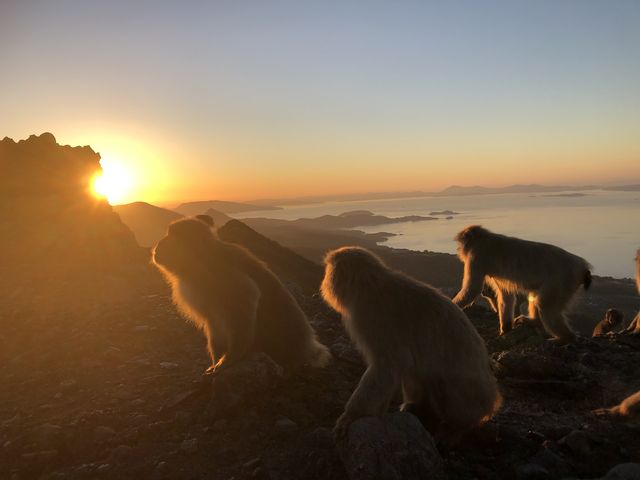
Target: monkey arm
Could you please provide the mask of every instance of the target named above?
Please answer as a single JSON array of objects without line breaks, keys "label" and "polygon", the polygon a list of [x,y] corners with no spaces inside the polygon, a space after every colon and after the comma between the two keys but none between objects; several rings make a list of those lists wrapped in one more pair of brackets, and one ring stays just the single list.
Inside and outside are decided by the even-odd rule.
[{"label": "monkey arm", "polygon": [[399,372],[395,371],[392,365],[384,365],[377,363],[369,366],[363,375],[356,389],[351,396],[345,407],[345,410],[336,423],[335,432],[339,435],[346,433],[346,429],[355,419],[366,416],[377,415],[383,414],[386,410],[394,394],[398,390],[400,383],[400,377]]},{"label": "monkey arm", "polygon": [[250,351],[254,344],[255,338],[257,311],[260,299],[260,291],[257,285],[251,281],[239,289],[237,295],[241,295],[245,297],[240,300],[236,299],[233,305],[233,309],[229,312],[229,316],[227,328],[228,335],[227,352],[224,358],[224,364],[229,365],[236,362],[243,357]]},{"label": "monkey arm", "polygon": [[465,308],[471,305],[481,294],[483,289],[485,273],[478,264],[478,262],[472,259],[468,259],[465,263],[463,282],[461,289],[453,299],[454,303],[462,308]]}]

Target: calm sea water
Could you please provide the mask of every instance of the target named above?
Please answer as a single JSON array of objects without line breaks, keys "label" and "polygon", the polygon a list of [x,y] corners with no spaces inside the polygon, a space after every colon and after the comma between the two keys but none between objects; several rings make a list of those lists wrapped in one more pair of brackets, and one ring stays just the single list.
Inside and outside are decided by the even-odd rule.
[{"label": "calm sea water", "polygon": [[[594,191],[585,196],[569,197],[549,196],[545,194],[504,194],[473,196],[427,197],[384,200],[334,202],[297,206],[289,206],[280,211],[266,212],[260,215],[271,218],[291,219],[341,213],[353,210],[368,210],[385,216],[426,215],[433,211],[450,210],[461,213],[450,220],[440,219],[436,221],[413,222],[357,228],[370,233],[383,231],[398,234],[384,243],[390,247],[455,253],[454,234],[469,224],[480,224],[493,231],[523,238],[555,244],[587,259],[594,267],[594,274],[621,278],[634,276],[634,259],[636,250],[640,247],[640,192],[616,192]],[[255,211],[244,216],[258,216]]]}]

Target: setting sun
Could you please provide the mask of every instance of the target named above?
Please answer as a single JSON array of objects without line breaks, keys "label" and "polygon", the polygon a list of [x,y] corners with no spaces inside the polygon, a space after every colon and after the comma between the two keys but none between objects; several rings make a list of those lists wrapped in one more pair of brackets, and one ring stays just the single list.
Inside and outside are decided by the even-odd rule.
[{"label": "setting sun", "polygon": [[96,175],[92,181],[92,188],[93,192],[96,196],[105,197],[110,204],[114,204],[121,203],[131,191],[133,184],[133,179],[130,171],[120,164],[106,160],[101,160],[102,169],[102,173]]}]

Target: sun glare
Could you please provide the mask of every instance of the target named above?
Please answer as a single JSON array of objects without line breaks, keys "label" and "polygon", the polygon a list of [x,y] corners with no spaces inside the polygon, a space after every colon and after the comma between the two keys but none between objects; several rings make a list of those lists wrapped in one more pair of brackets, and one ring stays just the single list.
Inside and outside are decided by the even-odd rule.
[{"label": "sun glare", "polygon": [[106,198],[109,203],[114,204],[121,203],[131,191],[133,184],[133,179],[130,171],[120,164],[105,160],[101,160],[102,172],[95,176],[92,181],[92,189],[95,196]]}]

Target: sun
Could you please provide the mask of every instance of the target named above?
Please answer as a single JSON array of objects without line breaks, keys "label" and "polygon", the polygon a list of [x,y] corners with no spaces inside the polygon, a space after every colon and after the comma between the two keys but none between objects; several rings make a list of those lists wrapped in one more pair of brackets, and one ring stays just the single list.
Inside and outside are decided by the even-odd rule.
[{"label": "sun", "polygon": [[102,172],[97,174],[92,180],[91,186],[94,196],[106,198],[111,205],[121,203],[131,192],[134,182],[130,171],[120,163],[104,159],[101,160]]}]

